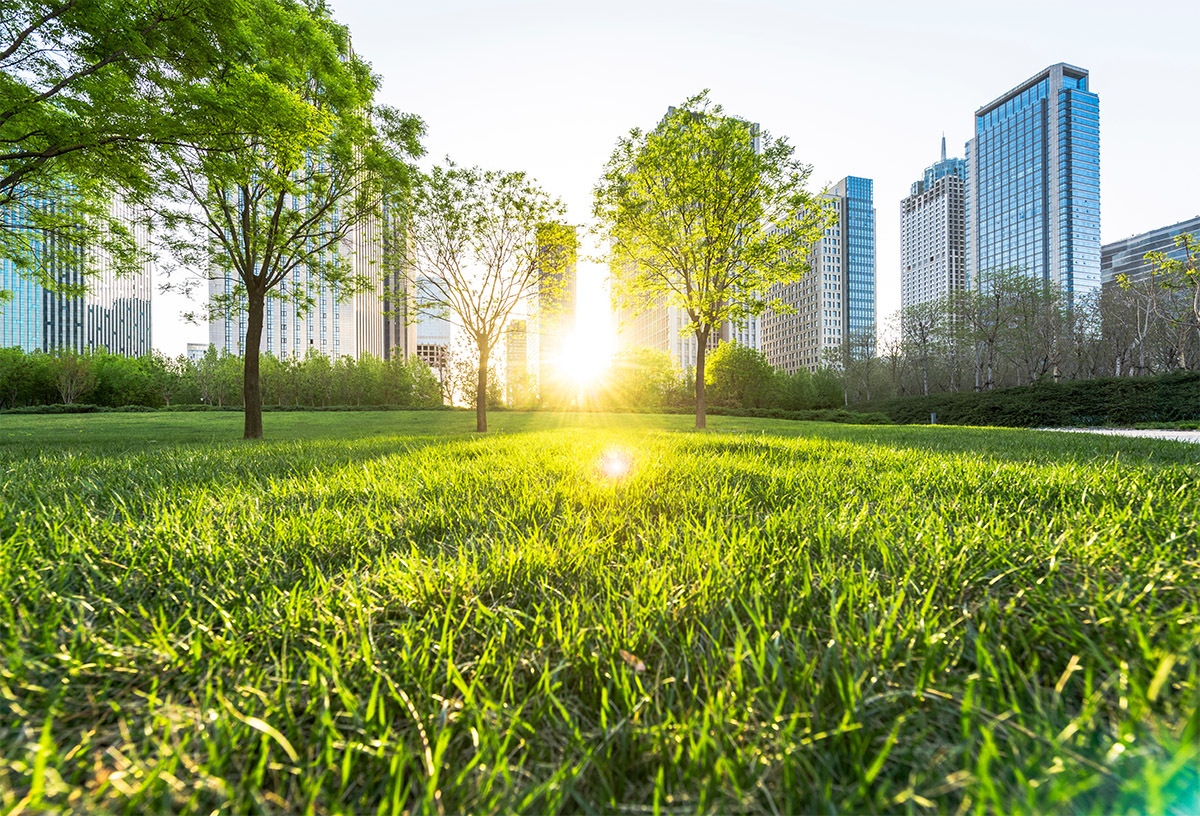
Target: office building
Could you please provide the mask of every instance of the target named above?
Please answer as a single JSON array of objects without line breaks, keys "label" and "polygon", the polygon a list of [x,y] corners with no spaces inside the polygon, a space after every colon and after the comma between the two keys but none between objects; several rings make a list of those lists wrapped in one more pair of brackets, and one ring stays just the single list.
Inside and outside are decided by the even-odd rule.
[{"label": "office building", "polygon": [[1116,285],[1118,276],[1125,276],[1133,283],[1146,278],[1154,265],[1145,259],[1146,253],[1161,252],[1171,260],[1184,260],[1184,250],[1175,243],[1176,236],[1189,233],[1200,240],[1200,215],[1193,218],[1104,245],[1101,249],[1101,280],[1105,287]]},{"label": "office building", "polygon": [[505,372],[506,398],[509,405],[522,405],[531,398],[529,369],[527,321],[523,319],[511,319],[507,325],[505,335],[505,350],[506,368]]},{"label": "office building", "polygon": [[385,229],[383,235],[382,307],[383,327],[383,359],[388,360],[394,358],[407,359],[416,352],[416,342],[417,329],[413,305],[408,298],[410,269],[408,253],[408,235],[402,220],[391,212],[385,212]]},{"label": "office building", "polygon": [[203,343],[186,343],[186,356],[189,361],[195,363],[200,362],[204,357],[210,345]]},{"label": "office building", "polygon": [[770,297],[788,306],[793,313],[768,308],[761,317],[762,351],[771,365],[790,374],[804,368],[813,371],[823,367],[841,365],[846,349],[844,344],[855,336],[864,338],[864,345],[854,351],[857,357],[874,353],[874,345],[867,330],[875,325],[875,217],[872,180],[850,176],[840,181],[823,196],[821,205],[830,209],[834,217],[822,236],[813,245],[810,256],[811,272],[798,281],[772,286]]},{"label": "office building", "polygon": [[447,362],[452,336],[452,325],[447,312],[428,305],[429,301],[437,298],[427,278],[418,278],[415,282],[416,304],[418,311],[413,329],[416,356],[437,373],[441,382]]},{"label": "office building", "polygon": [[947,158],[945,138],[943,136],[940,160],[925,170],[923,178],[913,183],[909,196],[901,201],[901,309],[946,297],[949,293],[965,289],[967,284],[966,261],[966,163],[964,159]]},{"label": "office building", "polygon": [[1068,304],[1100,286],[1099,105],[1086,70],[1061,63],[1045,69],[976,111],[974,137],[967,142],[968,192],[968,274],[971,286],[986,287],[988,271],[1017,269],[1061,288]]},{"label": "office building", "polygon": [[[48,289],[36,280],[22,273],[10,259],[0,258],[0,289],[12,293],[9,302],[0,304],[0,347],[19,347],[27,352],[69,349],[82,352],[103,349],[115,355],[140,356],[151,352],[151,263],[147,254],[138,269],[119,274],[113,256],[103,247],[78,247],[75,252],[59,252],[41,259],[49,274],[65,287],[86,287],[86,294],[65,294]],[[109,214],[130,232],[140,252],[148,249],[148,232],[128,203],[115,198]],[[25,210],[17,204],[0,212],[8,230],[26,230],[35,253],[42,251],[41,232],[25,226],[29,221]]]},{"label": "office building", "polygon": [[577,302],[577,262],[578,246],[577,227],[569,225],[550,223],[539,226],[537,236],[538,245],[539,283],[536,308],[531,316],[532,332],[531,352],[535,355],[538,367],[538,393],[542,401],[559,401],[570,396],[563,368],[571,362],[563,359],[564,352],[575,331]]}]

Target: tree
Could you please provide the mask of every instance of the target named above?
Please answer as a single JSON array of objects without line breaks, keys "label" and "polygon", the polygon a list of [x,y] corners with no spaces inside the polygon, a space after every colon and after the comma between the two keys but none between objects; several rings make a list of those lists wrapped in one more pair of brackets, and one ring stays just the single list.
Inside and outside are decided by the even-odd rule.
[{"label": "tree", "polygon": [[[101,249],[118,272],[133,272],[143,261],[133,236],[113,210],[114,198],[154,193],[146,163],[154,145],[179,144],[211,131],[211,110],[231,104],[229,98],[205,92],[216,76],[226,86],[253,89],[258,97],[272,96],[277,104],[287,104],[287,97],[271,90],[247,65],[247,39],[255,3],[227,0],[5,0],[0,18],[0,212],[0,258],[10,258],[20,273],[55,291],[76,295],[86,289],[96,251]],[[253,119],[261,106],[241,108],[242,124]],[[62,276],[66,267],[83,275]]]},{"label": "tree", "polygon": [[622,350],[613,359],[606,379],[604,399],[616,407],[641,409],[662,408],[666,403],[672,386],[679,382],[681,374],[668,353],[657,349],[636,347]]},{"label": "tree", "polygon": [[446,167],[434,167],[415,192],[409,222],[412,275],[418,279],[416,310],[429,315],[452,315],[474,348],[474,393],[463,397],[476,408],[477,432],[487,431],[487,410],[494,367],[493,352],[499,347],[510,319],[517,307],[539,295],[553,294],[564,278],[553,264],[547,264],[539,251],[538,230],[564,212],[560,202],[553,200],[523,173],[462,168],[449,161]]},{"label": "tree", "polygon": [[730,406],[743,408],[760,407],[769,392],[774,370],[761,352],[741,344],[731,342],[720,344],[713,353],[706,372],[707,387],[711,389],[713,398]]},{"label": "tree", "polygon": [[922,395],[929,396],[929,378],[930,364],[937,350],[941,324],[944,316],[942,307],[936,302],[924,302],[911,305],[901,311],[901,335],[909,354],[914,355],[921,372]]},{"label": "tree", "polygon": [[812,169],[796,161],[787,139],[776,139],[749,122],[724,115],[722,106],[710,104],[706,90],[670,112],[654,130],[644,132],[636,128],[619,140],[595,189],[594,213],[611,250],[614,301],[637,310],[661,303],[684,310],[696,342],[696,428],[705,428],[705,365],[708,341],[727,322],[739,323],[771,306],[786,307],[767,298],[771,285],[794,282],[810,271],[809,248],[827,224],[829,214],[804,187]]},{"label": "tree", "polygon": [[[1176,236],[1175,243],[1182,257],[1172,258],[1165,252],[1149,252],[1144,258],[1152,264],[1148,278],[1154,311],[1159,318],[1180,329],[1179,341],[1179,367],[1186,368],[1186,339],[1181,335],[1194,333],[1200,340],[1200,237],[1186,233]],[[1120,276],[1119,281],[1124,288],[1130,285],[1125,276]]]},{"label": "tree", "polygon": [[[257,35],[267,56],[258,66],[268,83],[288,90],[303,106],[280,105],[260,114],[262,126],[249,133],[235,129],[236,118],[216,127],[210,140],[167,150],[160,168],[172,199],[157,210],[164,228],[163,242],[181,264],[197,271],[202,280],[233,280],[230,292],[209,297],[208,318],[245,313],[243,394],[245,409],[244,438],[263,437],[259,358],[267,297],[283,300],[301,314],[313,308],[315,289],[325,286],[338,301],[377,286],[370,276],[353,273],[347,249],[354,232],[382,219],[383,197],[407,186],[410,173],[404,159],[420,154],[421,120],[373,104],[378,81],[364,61],[352,53],[346,31],[329,17],[323,6],[306,7],[280,0],[262,20]],[[302,269],[306,283],[283,285]],[[244,98],[246,104],[272,101]]]},{"label": "tree", "polygon": [[58,392],[63,404],[71,404],[84,395],[90,393],[97,383],[92,356],[65,349],[54,354],[52,358],[51,369]]}]

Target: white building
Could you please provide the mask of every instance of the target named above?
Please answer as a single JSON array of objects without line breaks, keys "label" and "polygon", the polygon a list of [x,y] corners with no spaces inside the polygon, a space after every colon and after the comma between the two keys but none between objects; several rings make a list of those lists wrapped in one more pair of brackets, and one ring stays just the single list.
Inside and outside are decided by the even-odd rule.
[{"label": "white building", "polygon": [[905,308],[945,297],[951,292],[964,290],[967,286],[966,225],[966,162],[962,159],[947,159],[945,141],[943,136],[940,161],[925,170],[923,178],[912,185],[910,195],[901,201],[901,308]]}]

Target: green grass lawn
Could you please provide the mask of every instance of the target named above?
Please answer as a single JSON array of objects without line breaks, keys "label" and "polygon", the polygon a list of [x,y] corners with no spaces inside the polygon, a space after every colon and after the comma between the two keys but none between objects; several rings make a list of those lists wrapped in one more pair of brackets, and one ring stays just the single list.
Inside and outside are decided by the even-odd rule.
[{"label": "green grass lawn", "polygon": [[1200,447],[1155,440],[993,429],[843,426],[715,417],[707,434],[689,433],[687,416],[493,414],[491,435],[472,435],[473,415],[455,412],[267,414],[265,443],[240,442],[240,414],[0,416],[0,811],[340,813],[552,813],[1064,812],[1200,813]]}]

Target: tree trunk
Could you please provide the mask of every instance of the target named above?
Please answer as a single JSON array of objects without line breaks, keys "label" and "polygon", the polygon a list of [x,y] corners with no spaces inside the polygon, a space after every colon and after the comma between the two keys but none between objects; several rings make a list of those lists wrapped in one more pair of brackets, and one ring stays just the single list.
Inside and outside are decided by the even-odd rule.
[{"label": "tree trunk", "polygon": [[244,375],[243,380],[244,402],[244,439],[259,439],[263,438],[262,406],[259,359],[264,320],[265,294],[252,292],[248,296],[248,311],[245,338],[243,343],[244,357]]},{"label": "tree trunk", "polygon": [[696,414],[695,425],[696,429],[706,429],[705,365],[709,330],[704,330],[701,334],[698,330],[695,335],[698,342],[696,365]]},{"label": "tree trunk", "polygon": [[487,418],[486,414],[487,400],[488,348],[481,343],[479,347],[479,366],[478,370],[476,407],[477,421],[477,432],[487,432]]}]

